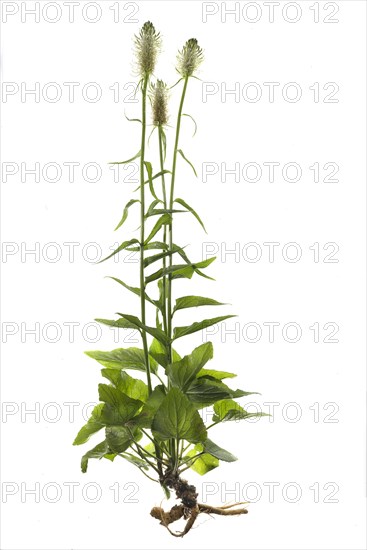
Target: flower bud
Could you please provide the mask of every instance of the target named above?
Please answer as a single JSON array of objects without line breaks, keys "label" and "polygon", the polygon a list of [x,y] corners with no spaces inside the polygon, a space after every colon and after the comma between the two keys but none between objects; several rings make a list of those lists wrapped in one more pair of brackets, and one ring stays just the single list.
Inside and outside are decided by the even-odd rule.
[{"label": "flower bud", "polygon": [[160,33],[157,33],[153,24],[149,21],[142,26],[139,35],[135,35],[135,52],[138,74],[142,77],[153,73],[161,44],[161,40]]},{"label": "flower bud", "polygon": [[167,124],[168,120],[168,111],[167,107],[168,101],[168,89],[166,84],[161,80],[157,80],[156,84],[151,83],[149,96],[151,104],[152,110],[152,117],[154,126],[163,126]]},{"label": "flower bud", "polygon": [[199,46],[197,40],[194,38],[192,38],[187,41],[182,50],[178,52],[177,59],[177,64],[176,69],[181,76],[185,78],[193,75],[193,74],[202,62],[204,58],[203,54],[203,50]]}]

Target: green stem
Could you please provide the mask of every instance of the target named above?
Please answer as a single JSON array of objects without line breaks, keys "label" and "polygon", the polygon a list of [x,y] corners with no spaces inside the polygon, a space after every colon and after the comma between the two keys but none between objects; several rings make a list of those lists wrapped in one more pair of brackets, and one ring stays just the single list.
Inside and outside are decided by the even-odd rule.
[{"label": "green stem", "polygon": [[[147,90],[149,78],[149,74],[145,74],[142,86],[142,125],[141,144],[140,167],[140,204],[141,208],[140,213],[141,222],[140,233],[140,287],[141,309],[141,321],[145,326],[146,322],[145,301],[146,300],[145,293],[144,260],[145,223],[145,194],[144,171],[146,136],[146,108]],[[149,395],[152,393],[152,387],[147,337],[145,330],[143,328],[142,333],[142,337],[148,389]],[[151,465],[161,478],[163,474],[159,445],[155,442],[157,468]]]},{"label": "green stem", "polygon": [[[174,193],[174,189],[176,173],[176,168],[178,147],[181,123],[182,112],[188,81],[188,77],[185,77],[178,113],[176,128],[176,132],[173,156],[171,179],[170,194],[169,209],[173,210]],[[170,342],[168,346],[168,362],[172,363],[172,277],[170,273],[168,276],[167,314],[167,332]],[[169,266],[172,267],[173,235],[173,217],[171,217],[171,222],[169,225],[169,250],[171,253],[169,256]],[[172,464],[177,469],[176,441],[173,439],[170,440],[170,449]],[[168,389],[170,389],[170,382],[168,379]]]},{"label": "green stem", "polygon": [[[147,89],[149,76],[147,73],[143,79],[142,90],[142,125],[141,144],[140,167],[140,204],[141,208],[140,213],[141,220],[140,235],[140,287],[141,309],[141,322],[146,325],[145,298],[144,258],[145,224],[145,196],[144,173],[145,148],[146,136],[146,105]],[[149,357],[146,332],[143,329],[142,333],[142,337],[146,369],[148,390],[150,395],[152,392],[152,388]]]},{"label": "green stem", "polygon": [[164,382],[161,378],[157,373],[154,373],[155,375],[160,381],[164,388],[165,390],[166,388],[166,386]]},{"label": "green stem", "polygon": [[220,422],[215,422],[210,425],[206,427],[206,431],[207,430],[218,424]]},{"label": "green stem", "polygon": [[[162,173],[161,177],[164,209],[167,209],[167,201],[165,179],[163,171],[164,171],[163,141],[163,137],[162,134],[163,130],[162,125],[158,126],[159,149],[160,165],[160,169]],[[168,333],[167,320],[167,306],[166,299],[167,301],[166,290],[166,277],[164,275],[162,285],[163,283],[162,294],[162,309],[163,309],[162,313],[164,330],[166,334]],[[167,241],[167,230],[166,225],[164,225],[163,236],[163,241],[166,245]],[[165,271],[166,265],[166,256],[163,259],[163,268]]]},{"label": "green stem", "polygon": [[168,464],[165,460],[154,455],[145,449],[139,444],[134,440],[134,441],[136,445],[144,455],[147,455],[151,457],[155,460],[160,462],[166,465],[168,465]]},{"label": "green stem", "polygon": [[143,454],[140,451],[138,447],[138,445],[134,439],[134,442],[137,448],[136,447],[136,451],[142,459],[143,460],[154,470],[155,470],[155,472],[159,474],[158,470],[154,465],[154,464],[150,462],[148,458]]},{"label": "green stem", "polygon": [[181,455],[183,455],[183,453],[193,444],[191,443],[187,444],[185,447],[184,445],[182,451]]},{"label": "green stem", "polygon": [[142,473],[149,479],[152,481],[159,483],[159,481],[149,476],[143,469],[144,468],[139,468]]},{"label": "green stem", "polygon": [[190,462],[189,465],[179,471],[179,475],[181,475],[183,472],[192,467],[192,465],[196,462],[199,457],[206,453],[204,452],[202,452],[187,460],[181,463],[181,466],[185,464],[186,463]]},{"label": "green stem", "polygon": [[[170,193],[169,209],[173,210],[175,180],[176,176],[176,169],[178,148],[180,132],[182,112],[189,77],[185,77],[179,108],[177,119],[175,141],[173,157]],[[172,336],[172,277],[169,273],[168,280],[168,306],[167,311],[168,331],[168,335],[171,340]],[[169,251],[173,252],[173,224],[171,218],[171,222],[169,225]],[[172,362],[172,346],[170,343],[169,350],[169,362]],[[172,267],[172,253],[169,256],[169,266]]]}]

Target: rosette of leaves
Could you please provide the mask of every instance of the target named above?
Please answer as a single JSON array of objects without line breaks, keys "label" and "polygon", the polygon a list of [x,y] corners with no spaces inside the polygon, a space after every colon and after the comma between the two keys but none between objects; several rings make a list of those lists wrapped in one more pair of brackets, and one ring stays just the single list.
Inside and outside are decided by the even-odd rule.
[{"label": "rosette of leaves", "polygon": [[[221,302],[209,297],[186,295],[173,300],[172,287],[178,279],[190,279],[196,276],[212,279],[205,271],[215,259],[192,261],[179,243],[175,243],[173,235],[176,216],[190,215],[205,229],[200,216],[184,199],[175,196],[175,182],[180,160],[188,163],[196,176],[195,169],[179,146],[182,119],[191,118],[184,110],[187,87],[203,60],[203,52],[196,39],[189,39],[178,54],[176,67],[183,85],[174,130],[173,152],[170,167],[166,169],[167,155],[168,103],[171,90],[164,82],[153,77],[162,39],[151,22],[146,22],[135,39],[136,68],[140,79],[137,86],[141,101],[141,118],[128,119],[141,125],[140,149],[133,157],[113,164],[125,164],[139,159],[140,183],[136,191],[138,195],[126,204],[115,230],[120,230],[134,205],[139,206],[139,235],[126,238],[104,261],[125,250],[139,253],[139,281],[136,286],[116,277],[110,277],[126,291],[136,295],[139,306],[139,315],[119,311],[114,319],[95,319],[102,324],[123,330],[136,328],[141,338],[141,347],[118,348],[111,351],[86,351],[87,355],[102,365],[101,373],[104,380],[98,387],[99,404],[95,406],[86,425],[81,428],[73,445],[85,444],[95,434],[103,434],[100,442],[82,456],[81,469],[86,473],[90,459],[105,459],[113,461],[118,457],[127,460],[148,477],[161,485],[168,498],[172,490],[181,502],[168,512],[156,507],[151,512],[175,537],[188,533],[199,513],[214,513],[222,515],[245,514],[247,509],[230,506],[214,507],[198,503],[196,489],[181,478],[182,473],[191,468],[202,476],[223,463],[237,460],[233,454],[212,440],[211,431],[219,424],[246,419],[264,414],[247,412],[236,400],[255,393],[229,386],[236,374],[221,368],[212,369],[213,347],[211,342],[203,343],[182,358],[175,349],[176,341],[230,318],[232,314],[195,318],[191,324],[182,325],[179,320],[181,311],[225,306]],[[147,112],[149,104],[152,112],[152,132],[156,133],[159,164],[156,172],[148,159]],[[171,531],[169,524],[182,517],[187,520],[184,530],[178,534]],[[200,413],[204,407],[213,407],[212,421],[206,426]]]}]

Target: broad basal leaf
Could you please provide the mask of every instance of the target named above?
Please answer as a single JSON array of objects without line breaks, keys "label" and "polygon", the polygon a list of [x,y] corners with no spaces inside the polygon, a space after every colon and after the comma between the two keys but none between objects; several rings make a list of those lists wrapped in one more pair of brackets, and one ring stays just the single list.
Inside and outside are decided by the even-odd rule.
[{"label": "broad basal leaf", "polygon": [[213,381],[203,378],[199,378],[192,383],[186,391],[186,394],[192,403],[198,408],[211,405],[220,400],[233,397],[232,391],[224,384],[217,381]]},{"label": "broad basal leaf", "polygon": [[152,422],[155,415],[157,411],[161,405],[166,395],[163,385],[157,385],[154,389],[144,405],[141,412],[136,416],[134,417],[134,421],[139,427],[144,428],[151,428]]},{"label": "broad basal leaf", "polygon": [[142,380],[131,377],[127,373],[120,370],[107,368],[101,370],[102,375],[115,385],[114,386],[129,397],[144,402],[148,399],[148,387]]},{"label": "broad basal leaf", "polygon": [[133,443],[133,439],[139,441],[142,436],[141,432],[138,428],[128,429],[127,427],[119,426],[112,426],[106,428],[106,440],[108,444],[110,450],[115,453],[122,453]]},{"label": "broad basal leaf", "polygon": [[72,445],[78,445],[83,444],[89,440],[90,436],[97,432],[105,426],[102,415],[104,404],[102,403],[95,406],[87,423],[87,424],[82,427],[78,433]]},{"label": "broad basal leaf", "polygon": [[97,361],[105,367],[111,369],[130,369],[134,370],[145,371],[145,358],[143,349],[132,347],[130,348],[120,348],[110,351],[88,351],[84,353]]},{"label": "broad basal leaf", "polygon": [[198,412],[182,391],[177,388],[171,388],[163,400],[155,415],[152,425],[152,430],[157,438],[165,440],[171,438],[180,439],[184,439],[190,442],[195,443],[206,440],[207,433],[203,422]]},{"label": "broad basal leaf", "polygon": [[140,469],[149,470],[149,466],[148,466],[146,461],[130,453],[122,453],[118,456],[120,456],[128,461]]},{"label": "broad basal leaf", "polygon": [[141,401],[133,399],[124,394],[119,390],[110,385],[100,384],[98,386],[100,401],[104,402],[105,406],[102,411],[102,421],[107,425],[111,426],[118,425],[122,425],[134,417],[137,412],[143,405]]},{"label": "broad basal leaf", "polygon": [[212,369],[201,369],[199,373],[197,375],[198,378],[203,377],[210,379],[218,380],[222,380],[228,378],[233,378],[237,376],[236,374],[224,371],[220,371]]},{"label": "broad basal leaf", "polygon": [[220,460],[227,462],[233,462],[237,460],[238,459],[234,455],[222,448],[217,445],[209,439],[207,439],[203,444],[203,446],[204,450],[211,454],[213,456]]},{"label": "broad basal leaf", "polygon": [[112,461],[115,457],[117,455],[111,452],[108,447],[107,441],[103,441],[96,446],[85,454],[84,455],[81,460],[81,469],[83,473],[86,473],[88,466],[88,460],[92,458],[99,459],[103,458],[107,458]]},{"label": "broad basal leaf", "polygon": [[186,394],[198,409],[199,408],[213,404],[218,401],[229,398],[236,398],[250,395],[255,392],[248,392],[238,389],[235,390],[229,387],[219,380],[211,380],[203,377],[199,377],[191,383],[186,390]]},{"label": "broad basal leaf", "polygon": [[[157,363],[165,368],[167,367],[168,363],[168,354],[167,347],[160,342],[154,338],[149,349],[149,354],[153,359]],[[174,362],[181,359],[180,355],[172,348],[172,357]]]},{"label": "broad basal leaf", "polygon": [[252,413],[248,412],[236,402],[232,400],[225,399],[225,400],[217,402],[214,406],[213,422],[231,421],[251,418],[256,417],[266,416],[270,416],[269,414],[260,412]]},{"label": "broad basal leaf", "polygon": [[197,374],[202,368],[213,356],[213,347],[211,342],[207,342],[194,349],[190,355],[185,356],[182,360],[173,363],[167,367],[166,372],[170,379],[173,385],[178,387],[184,391],[188,388],[195,378]]},{"label": "broad basal leaf", "polygon": [[[195,471],[200,475],[204,475],[215,468],[219,466],[219,460],[214,456],[208,453],[205,453],[195,459],[190,468]],[[193,457],[204,450],[203,444],[198,444],[191,450],[187,453],[186,457]]]}]

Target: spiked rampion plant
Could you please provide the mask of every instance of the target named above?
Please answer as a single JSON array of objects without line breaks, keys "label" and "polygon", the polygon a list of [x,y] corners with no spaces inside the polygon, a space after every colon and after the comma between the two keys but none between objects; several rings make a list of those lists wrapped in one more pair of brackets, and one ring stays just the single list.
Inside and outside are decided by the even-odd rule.
[{"label": "spiked rampion plant", "polygon": [[[173,236],[175,215],[192,214],[204,228],[200,217],[186,201],[175,196],[175,184],[179,158],[183,159],[196,171],[179,146],[182,116],[190,116],[183,112],[187,88],[190,80],[203,60],[203,53],[196,39],[189,39],[178,54],[176,67],[182,86],[174,137],[172,163],[169,170],[165,168],[166,158],[169,86],[153,77],[162,38],[151,22],[146,22],[135,40],[136,67],[139,78],[137,88],[141,96],[141,119],[133,119],[141,124],[141,143],[139,152],[132,159],[112,164],[124,164],[139,158],[140,172],[139,198],[132,199],[126,205],[116,230],[122,226],[132,205],[140,204],[140,237],[124,240],[107,259],[123,250],[136,251],[140,257],[140,286],[132,286],[117,278],[111,278],[140,298],[140,316],[117,312],[117,320],[95,319],[100,323],[122,329],[138,329],[142,342],[142,348],[116,349],[112,351],[87,351],[88,355],[104,366],[101,372],[107,383],[99,384],[99,403],[94,409],[87,423],[77,434],[74,445],[86,443],[92,435],[103,429],[105,433],[104,439],[82,457],[81,470],[86,473],[89,459],[93,458],[113,460],[117,457],[122,457],[137,467],[144,474],[161,485],[167,497],[173,491],[180,503],[167,512],[155,506],[150,513],[175,536],[183,536],[189,531],[200,513],[227,515],[235,515],[248,513],[241,503],[219,507],[199,504],[196,489],[180,476],[190,468],[202,475],[218,466],[220,461],[231,462],[237,458],[213,442],[207,433],[220,423],[259,416],[264,413],[249,413],[234,400],[255,393],[232,389],[222,380],[235,377],[233,373],[205,367],[214,354],[211,341],[204,343],[182,358],[173,347],[173,342],[234,316],[228,315],[196,321],[186,326],[180,326],[175,323],[178,312],[188,308],[225,305],[213,299],[192,295],[180,297],[173,304],[172,285],[180,278],[191,278],[194,274],[209,278],[203,271],[215,258],[193,263],[179,245],[175,244]],[[160,165],[156,174],[147,158],[147,106],[151,105],[153,130],[157,136],[157,150]],[[211,425],[205,426],[199,411],[212,405],[214,410]],[[181,518],[187,521],[182,532],[173,532],[168,525]],[[127,374],[127,370],[141,371],[146,377],[146,382]],[[147,321],[148,307],[154,311],[155,324]],[[156,298],[152,294],[156,283],[158,287]]]}]

